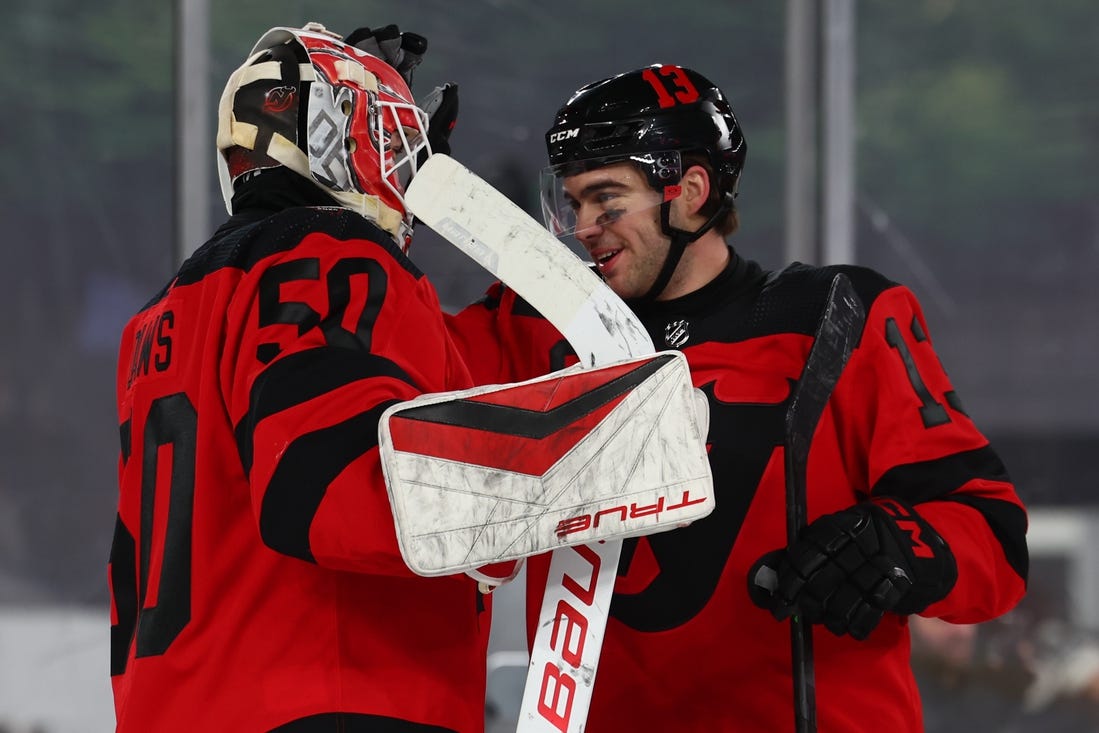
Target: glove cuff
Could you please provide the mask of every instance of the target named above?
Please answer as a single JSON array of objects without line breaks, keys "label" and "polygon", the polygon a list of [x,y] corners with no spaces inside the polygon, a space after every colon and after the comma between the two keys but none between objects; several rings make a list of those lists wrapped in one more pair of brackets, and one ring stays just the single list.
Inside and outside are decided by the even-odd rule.
[{"label": "glove cuff", "polygon": [[893,609],[896,613],[908,615],[922,612],[929,606],[945,598],[954,587],[958,575],[956,559],[946,542],[938,533],[910,504],[900,499],[877,497],[868,506],[879,521],[875,522],[879,530],[879,540],[890,555],[902,558],[907,562],[911,572],[912,587]]}]

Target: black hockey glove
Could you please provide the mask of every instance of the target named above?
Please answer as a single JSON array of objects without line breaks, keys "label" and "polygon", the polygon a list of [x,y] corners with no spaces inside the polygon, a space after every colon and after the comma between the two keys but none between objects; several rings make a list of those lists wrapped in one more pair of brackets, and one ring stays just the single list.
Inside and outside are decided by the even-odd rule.
[{"label": "black hockey glove", "polygon": [[458,112],[458,88],[457,84],[449,82],[437,87],[420,101],[420,106],[427,114],[429,120],[428,131],[428,141],[433,153],[450,154],[449,137],[456,123]]},{"label": "black hockey glove", "polygon": [[808,623],[823,624],[836,635],[849,634],[857,640],[865,639],[880,621],[885,611],[904,615],[918,613],[948,594],[958,577],[955,559],[942,537],[906,503],[891,499],[878,502],[866,502],[833,514],[822,516],[804,528],[791,546],[762,556],[749,572],[749,592],[755,604],[771,612],[780,621],[796,613]]},{"label": "black hockey glove", "polygon": [[[413,70],[419,65],[427,48],[427,40],[424,36],[409,32],[400,32],[398,26],[391,24],[375,30],[365,27],[357,29],[346,37],[344,41],[385,61],[399,72],[411,90]],[[419,106],[426,112],[428,119],[428,139],[432,152],[450,154],[449,136],[455,125],[458,113],[458,84],[448,82],[436,88],[420,100]],[[426,155],[426,150],[419,161],[421,165]]]},{"label": "black hockey glove", "polygon": [[392,24],[373,30],[366,26],[355,30],[345,38],[345,42],[383,60],[399,72],[411,90],[414,68],[419,65],[427,48],[427,40],[424,36],[409,32],[400,32],[398,26]]}]

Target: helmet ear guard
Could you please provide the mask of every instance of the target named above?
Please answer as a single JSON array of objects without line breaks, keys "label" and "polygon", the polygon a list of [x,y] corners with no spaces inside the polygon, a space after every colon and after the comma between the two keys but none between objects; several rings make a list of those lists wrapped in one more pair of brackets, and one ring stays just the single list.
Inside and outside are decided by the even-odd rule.
[{"label": "helmet ear guard", "polygon": [[[413,218],[404,205],[404,188],[415,174],[422,152],[430,154],[426,114],[416,106],[402,76],[385,62],[342,41],[339,36],[312,22],[302,29],[272,28],[259,39],[248,59],[229,78],[220,100],[217,141],[221,187],[227,209],[232,213],[233,183],[246,173],[270,167],[272,160],[314,183],[338,204],[370,219],[386,230],[403,249],[410,242]],[[236,147],[251,153],[234,152]]]}]

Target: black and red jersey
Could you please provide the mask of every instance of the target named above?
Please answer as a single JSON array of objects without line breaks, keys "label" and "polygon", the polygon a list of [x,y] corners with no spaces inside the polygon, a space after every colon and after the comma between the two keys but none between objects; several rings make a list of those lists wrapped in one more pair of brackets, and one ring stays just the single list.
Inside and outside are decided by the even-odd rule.
[{"label": "black and red jersey", "polygon": [[464,575],[425,579],[411,574],[400,556],[378,453],[378,419],[386,406],[421,394],[467,388],[472,380],[445,328],[434,288],[384,232],[357,214],[339,208],[299,207],[235,217],[185,264],[171,284],[129,322],[122,337],[117,386],[121,442],[118,516],[109,569],[112,598],[112,674],[118,732],[130,733],[384,730],[405,733],[467,733],[483,730],[487,615],[475,582]]},{"label": "black and red jersey", "polygon": [[[934,349],[920,308],[912,292],[868,269],[850,266],[819,268],[796,265],[774,274],[734,255],[726,272],[702,289],[679,299],[634,307],[659,349],[680,348],[690,363],[693,381],[710,402],[708,445],[717,503],[714,513],[686,528],[625,541],[586,730],[596,733],[655,729],[691,733],[778,733],[794,729],[790,630],[749,600],[747,572],[762,554],[786,545],[783,434],[786,407],[806,359],[833,274],[841,270],[849,276],[868,310],[866,326],[821,420],[812,444],[808,467],[808,520],[875,497],[899,497],[912,503],[949,544],[958,563],[958,581],[949,595],[922,614],[961,623],[983,622],[1011,609],[1024,593],[1027,569],[1026,514],[1000,459],[963,408]],[[922,732],[921,704],[909,661],[907,618],[888,613],[865,642],[813,627],[817,715],[821,733]],[[485,299],[448,320],[478,381],[511,381],[565,365],[568,351],[557,333],[513,293],[496,285]],[[528,634],[532,640],[549,561],[545,555],[528,561]]]}]

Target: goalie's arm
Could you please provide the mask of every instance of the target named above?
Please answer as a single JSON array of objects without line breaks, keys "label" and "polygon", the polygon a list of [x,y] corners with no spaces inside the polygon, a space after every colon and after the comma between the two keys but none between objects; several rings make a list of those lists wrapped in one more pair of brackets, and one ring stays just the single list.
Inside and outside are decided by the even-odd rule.
[{"label": "goalie's arm", "polygon": [[368,237],[377,231],[371,228],[334,246],[329,236],[315,233],[294,248],[259,261],[241,281],[228,312],[241,344],[229,351],[237,361],[225,365],[228,399],[242,465],[251,485],[253,510],[262,540],[275,551],[327,567],[374,574],[411,575],[399,552],[377,447],[377,423],[387,406],[430,390],[439,391],[456,384],[468,384],[463,367],[444,330],[436,299],[426,280]]},{"label": "goalie's arm", "polygon": [[446,316],[447,327],[467,364],[477,385],[525,381],[577,363],[577,357],[567,341],[551,323],[518,296],[517,292],[496,281],[488,289],[483,297],[455,314]]}]

